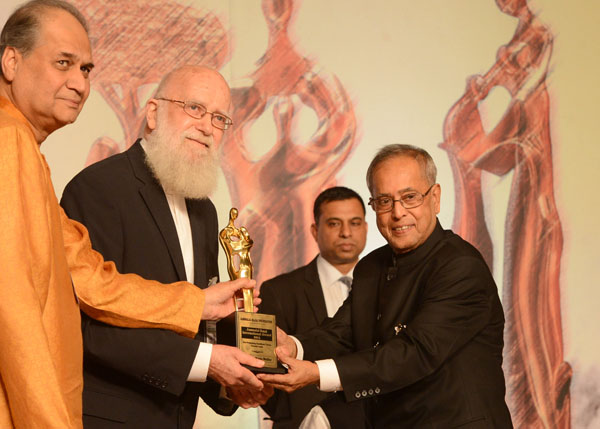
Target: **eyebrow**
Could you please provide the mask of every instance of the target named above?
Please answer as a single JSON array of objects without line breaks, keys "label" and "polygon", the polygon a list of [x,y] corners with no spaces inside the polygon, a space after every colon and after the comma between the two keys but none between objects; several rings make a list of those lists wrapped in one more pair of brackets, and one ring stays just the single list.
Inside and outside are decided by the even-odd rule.
[{"label": "eyebrow", "polygon": [[[68,52],[60,51],[59,56],[68,58],[69,59],[74,62],[80,58],[75,54]],[[81,65],[81,67],[85,67],[90,69],[90,70],[94,68],[95,66],[91,61]]]},{"label": "eyebrow", "polygon": [[[408,188],[404,188],[396,192],[399,193],[403,193],[413,191],[419,191],[415,188],[411,187],[406,187]],[[393,194],[391,193],[381,193],[377,195],[377,197],[384,196],[393,196]]]},{"label": "eyebrow", "polygon": [[[183,101],[188,102],[189,102],[197,104],[202,106],[206,109],[208,110],[205,103],[191,99],[188,99]],[[220,108],[216,110],[211,113],[216,113],[227,117],[227,118],[231,119],[231,116],[227,113],[223,112]]]},{"label": "eyebrow", "polygon": [[[334,221],[338,221],[343,222],[343,219],[336,217],[331,217],[324,219],[325,222]],[[363,218],[359,216],[356,216],[351,218],[350,217],[349,221],[353,221],[358,220],[362,221],[364,220]]]}]

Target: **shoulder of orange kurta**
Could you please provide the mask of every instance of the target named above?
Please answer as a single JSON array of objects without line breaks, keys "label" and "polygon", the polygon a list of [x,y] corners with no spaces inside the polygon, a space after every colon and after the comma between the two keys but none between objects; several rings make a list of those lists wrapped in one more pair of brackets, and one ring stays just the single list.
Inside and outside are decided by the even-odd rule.
[{"label": "shoulder of orange kurta", "polygon": [[26,119],[23,115],[9,100],[2,96],[0,96],[0,127],[8,127],[6,126],[14,127],[23,131],[31,134],[31,139],[35,141],[33,134],[29,125]]}]

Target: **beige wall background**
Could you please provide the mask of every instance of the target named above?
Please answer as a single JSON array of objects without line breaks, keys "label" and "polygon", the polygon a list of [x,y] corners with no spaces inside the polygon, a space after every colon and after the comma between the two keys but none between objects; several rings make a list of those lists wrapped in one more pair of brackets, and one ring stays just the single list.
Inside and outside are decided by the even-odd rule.
[{"label": "beige wall background", "polygon": [[[336,177],[338,183],[355,189],[367,200],[368,194],[364,179],[368,163],[377,149],[388,143],[411,143],[427,148],[437,163],[442,191],[442,209],[439,218],[445,229],[452,226],[454,203],[453,177],[446,153],[437,146],[442,142],[442,124],[449,109],[463,93],[467,76],[487,71],[495,60],[497,49],[511,39],[518,20],[500,12],[493,0],[373,0],[369,2],[354,0],[304,0],[296,3],[294,20],[288,29],[296,50],[313,61],[315,72],[337,77],[351,98],[358,124],[357,144]],[[597,340],[600,321],[600,266],[595,248],[600,237],[597,221],[600,198],[597,188],[600,177],[600,125],[597,102],[600,97],[599,26],[600,2],[588,0],[536,0],[528,3],[554,34],[554,48],[547,83],[550,97],[555,193],[564,236],[561,276],[561,303],[565,358],[574,369],[571,390],[572,428],[600,427],[600,347]],[[245,86],[267,46],[268,35],[260,0],[197,0],[178,3],[215,14],[227,32],[230,56],[221,70],[233,88]],[[98,136],[108,136],[117,141],[123,141],[123,131],[113,111],[97,92],[93,91],[77,122],[53,134],[42,146],[52,169],[54,185],[59,198],[65,185],[83,167],[92,143]],[[496,248],[502,249],[506,205],[512,177],[510,173],[503,177],[485,176],[486,220]],[[219,418],[202,406],[196,428],[258,427],[256,410],[240,410],[230,419]],[[266,114],[254,124],[246,137],[251,154],[258,159],[275,143],[275,126]],[[316,116],[309,108],[300,109],[293,137],[300,144],[310,138],[317,126]],[[231,202],[225,179],[221,176],[219,190],[213,199],[218,209],[221,224],[225,225]],[[374,216],[369,211],[367,219],[371,225],[366,252],[385,244],[375,226]],[[487,105],[492,122],[500,119],[508,101],[498,96]],[[19,1],[4,0],[0,9],[0,22],[4,22]],[[497,252],[494,265],[501,268],[502,252]],[[502,270],[494,269],[496,280],[501,285]],[[140,93],[150,95],[153,84]]]}]

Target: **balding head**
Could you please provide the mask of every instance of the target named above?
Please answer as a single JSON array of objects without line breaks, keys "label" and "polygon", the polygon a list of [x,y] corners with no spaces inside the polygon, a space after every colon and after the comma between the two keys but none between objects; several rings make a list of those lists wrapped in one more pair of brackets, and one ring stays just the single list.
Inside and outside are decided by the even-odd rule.
[{"label": "balding head", "polygon": [[228,101],[227,112],[222,113],[229,113],[230,93],[229,86],[221,74],[215,70],[204,66],[190,65],[186,65],[175,69],[165,75],[159,84],[156,93],[156,97],[165,97],[169,98],[176,94],[180,94],[184,99],[194,101],[189,98],[192,92],[189,87],[192,82],[199,81],[203,82],[206,86],[212,88],[215,92],[219,92],[226,96]]}]

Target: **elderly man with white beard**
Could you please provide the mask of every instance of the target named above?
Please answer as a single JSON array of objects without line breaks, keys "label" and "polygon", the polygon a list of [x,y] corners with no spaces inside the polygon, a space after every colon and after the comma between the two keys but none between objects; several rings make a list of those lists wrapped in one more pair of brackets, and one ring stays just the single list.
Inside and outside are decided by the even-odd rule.
[{"label": "elderly man with white beard", "polygon": [[[214,70],[199,66],[185,66],[168,73],[160,83],[155,96],[147,102],[145,135],[126,151],[90,166],[77,175],[66,187],[61,202],[68,215],[87,226],[93,246],[108,260],[113,260],[122,273],[134,272],[146,278],[164,281],[187,280],[203,288],[218,281],[217,211],[208,197],[216,187],[219,160],[217,154],[223,135],[233,125],[230,116],[230,90],[223,77]],[[82,325],[84,342],[84,374],[83,419],[85,428],[104,428],[116,421],[124,428],[192,428],[199,396],[219,414],[232,415],[234,408],[218,385],[230,387],[229,394],[242,407],[257,406],[272,394],[272,389],[251,391],[247,389],[256,379],[242,364],[262,366],[262,362],[232,347],[214,344],[216,329],[214,322],[204,322],[196,339],[190,339],[165,331],[145,329],[123,329],[106,325],[84,316]],[[245,373],[247,382],[241,390],[240,374]]]}]

